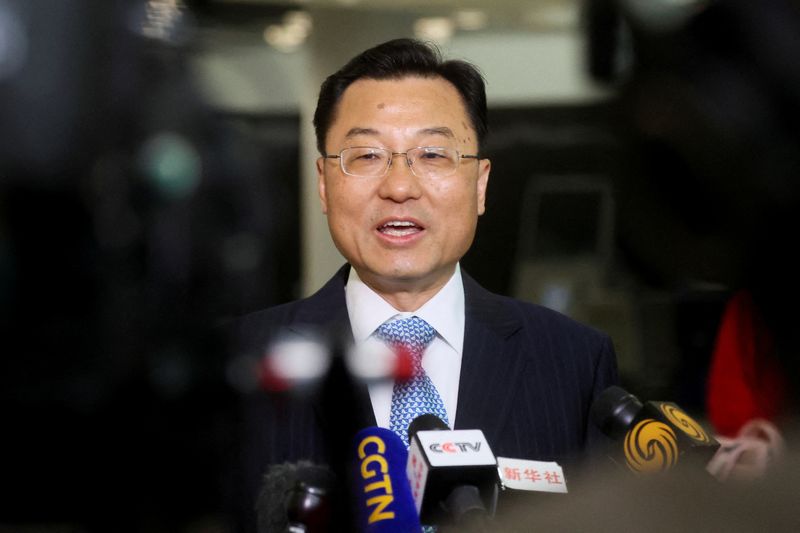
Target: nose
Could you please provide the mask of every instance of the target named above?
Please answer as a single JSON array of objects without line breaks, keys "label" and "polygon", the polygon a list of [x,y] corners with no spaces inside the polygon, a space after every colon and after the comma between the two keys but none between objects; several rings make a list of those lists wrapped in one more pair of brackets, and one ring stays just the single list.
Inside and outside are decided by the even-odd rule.
[{"label": "nose", "polygon": [[[394,165],[395,157],[401,157],[404,159],[406,167],[413,172],[411,163],[407,152],[392,152],[389,164],[389,172]],[[397,164],[402,164],[401,162]]]},{"label": "nose", "polygon": [[[391,162],[387,173],[382,179],[377,193],[383,198],[398,202],[403,202],[407,200],[419,198],[422,192],[422,188],[418,177],[412,172],[410,163],[406,153],[393,153]],[[395,163],[395,156],[400,156],[405,160],[402,162]]]}]

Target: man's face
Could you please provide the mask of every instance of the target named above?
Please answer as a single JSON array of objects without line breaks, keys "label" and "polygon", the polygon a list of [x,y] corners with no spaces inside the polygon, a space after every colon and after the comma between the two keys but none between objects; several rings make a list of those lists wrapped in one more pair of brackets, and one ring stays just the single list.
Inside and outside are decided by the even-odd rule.
[{"label": "man's face", "polygon": [[[437,291],[452,275],[455,265],[468,249],[474,237],[478,216],[484,212],[485,194],[490,167],[489,160],[462,159],[453,175],[438,179],[420,178],[412,173],[403,156],[395,156],[387,174],[376,179],[343,174],[338,159],[318,159],[319,193],[333,240],[338,249],[356,269],[364,282],[380,293]],[[337,154],[344,148],[362,146],[379,147],[401,153],[418,146],[441,146],[454,148],[464,155],[477,154],[477,138],[459,94],[455,87],[442,78],[407,77],[397,80],[358,80],[348,87],[339,101],[333,122],[327,134],[326,149],[328,154]]]}]

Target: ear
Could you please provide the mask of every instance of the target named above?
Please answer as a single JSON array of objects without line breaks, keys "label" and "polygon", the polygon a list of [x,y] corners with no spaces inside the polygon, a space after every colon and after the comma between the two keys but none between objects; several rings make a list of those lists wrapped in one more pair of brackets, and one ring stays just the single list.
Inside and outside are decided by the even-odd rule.
[{"label": "ear", "polygon": [[321,203],[322,210],[323,214],[327,214],[327,198],[325,182],[324,171],[325,159],[321,157],[316,160],[316,167],[318,178],[318,191]]},{"label": "ear", "polygon": [[485,213],[485,202],[487,186],[491,167],[491,163],[489,159],[481,159],[479,162],[479,174],[476,182],[477,194],[477,213],[479,216]]}]

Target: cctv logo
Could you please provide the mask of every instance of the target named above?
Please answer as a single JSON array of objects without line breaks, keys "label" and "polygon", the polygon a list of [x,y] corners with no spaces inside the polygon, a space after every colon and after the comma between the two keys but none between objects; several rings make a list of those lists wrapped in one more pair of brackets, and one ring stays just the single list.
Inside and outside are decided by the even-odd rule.
[{"label": "cctv logo", "polygon": [[428,464],[432,467],[448,466],[491,465],[496,465],[497,462],[482,431],[476,430],[426,431],[417,432],[417,441],[421,450],[424,454]]},{"label": "cctv logo", "polygon": [[475,453],[480,452],[481,442],[469,443],[471,442],[446,442],[444,443],[433,443],[429,445],[429,449],[433,452],[438,453]]}]

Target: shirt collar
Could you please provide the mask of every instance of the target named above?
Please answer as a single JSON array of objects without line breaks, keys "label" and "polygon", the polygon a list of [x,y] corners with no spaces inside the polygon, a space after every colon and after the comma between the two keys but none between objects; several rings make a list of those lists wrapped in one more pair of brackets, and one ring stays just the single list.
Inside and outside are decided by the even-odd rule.
[{"label": "shirt collar", "polygon": [[414,312],[402,312],[397,310],[365,284],[359,277],[355,269],[351,267],[346,287],[346,302],[355,342],[364,342],[382,324],[388,320],[416,315],[432,325],[440,337],[459,353],[463,352],[463,345],[465,313],[464,294],[460,265],[456,264],[453,275],[440,291]]}]

